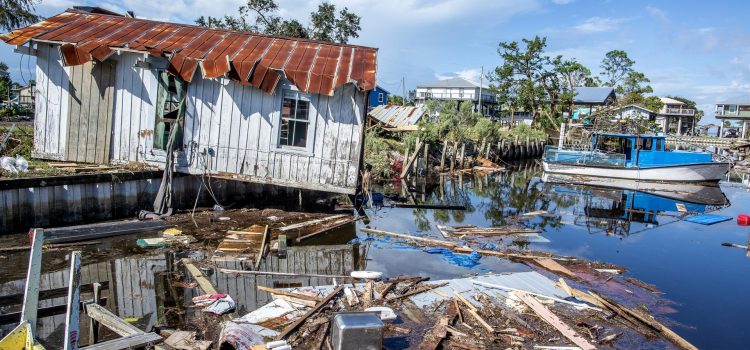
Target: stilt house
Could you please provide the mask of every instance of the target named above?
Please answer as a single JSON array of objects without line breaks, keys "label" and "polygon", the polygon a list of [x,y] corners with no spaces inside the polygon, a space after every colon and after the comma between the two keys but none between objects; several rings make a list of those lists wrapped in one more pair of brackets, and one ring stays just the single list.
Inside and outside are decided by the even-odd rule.
[{"label": "stilt house", "polygon": [[45,159],[102,164],[145,163],[163,168],[168,154],[173,154],[174,171],[191,174],[210,174],[261,183],[338,193],[355,193],[361,163],[368,92],[375,87],[377,50],[373,48],[153,21],[123,16],[72,9],[32,25],[1,36],[5,43],[18,46],[15,51],[36,56],[35,156]]}]

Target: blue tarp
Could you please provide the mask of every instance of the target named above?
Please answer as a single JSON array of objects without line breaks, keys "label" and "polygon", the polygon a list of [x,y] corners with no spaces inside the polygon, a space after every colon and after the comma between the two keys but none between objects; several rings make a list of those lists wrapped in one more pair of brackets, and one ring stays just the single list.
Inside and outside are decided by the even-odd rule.
[{"label": "blue tarp", "polygon": [[441,254],[443,259],[449,263],[463,267],[471,268],[479,264],[479,260],[481,259],[481,255],[475,251],[469,254],[457,254],[449,249],[445,248],[426,248],[422,250],[430,254]]},{"label": "blue tarp", "polygon": [[727,221],[733,218],[729,216],[714,215],[708,214],[701,215],[691,216],[684,219],[686,221],[700,224],[705,225],[710,225],[721,222]]}]

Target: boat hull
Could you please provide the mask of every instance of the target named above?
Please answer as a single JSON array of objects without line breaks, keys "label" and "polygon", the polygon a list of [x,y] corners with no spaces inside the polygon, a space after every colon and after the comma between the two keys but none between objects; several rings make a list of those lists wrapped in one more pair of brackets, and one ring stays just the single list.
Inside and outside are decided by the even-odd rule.
[{"label": "boat hull", "polygon": [[660,167],[642,168],[628,168],[608,167],[586,166],[567,163],[547,162],[543,161],[544,171],[551,173],[570,175],[576,175],[611,178],[646,181],[677,182],[705,182],[718,181],[722,179],[729,169],[729,164],[720,162],[696,164],[677,165]]}]

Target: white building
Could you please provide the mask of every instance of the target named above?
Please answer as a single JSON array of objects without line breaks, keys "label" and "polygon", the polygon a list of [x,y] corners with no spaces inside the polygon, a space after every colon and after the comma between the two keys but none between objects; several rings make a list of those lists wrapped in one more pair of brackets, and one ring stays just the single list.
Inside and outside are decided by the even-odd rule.
[{"label": "white building", "polygon": [[691,108],[686,108],[687,104],[681,101],[667,97],[660,97],[663,104],[662,108],[657,113],[656,121],[665,133],[677,135],[693,134],[695,125],[695,116],[696,110]]},{"label": "white building", "polygon": [[474,110],[477,111],[480,103],[480,94],[483,114],[487,115],[493,106],[497,105],[498,101],[496,94],[492,93],[488,90],[488,86],[478,84],[462,78],[455,78],[439,80],[425,84],[421,84],[416,87],[415,105],[423,105],[428,100],[457,100],[460,102],[468,100],[473,102]]}]

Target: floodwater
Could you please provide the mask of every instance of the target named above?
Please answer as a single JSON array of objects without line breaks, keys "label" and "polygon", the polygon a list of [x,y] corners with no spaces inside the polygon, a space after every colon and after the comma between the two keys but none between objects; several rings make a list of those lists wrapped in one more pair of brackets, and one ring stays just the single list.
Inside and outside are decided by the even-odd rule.
[{"label": "floodwater", "polygon": [[[259,270],[342,275],[361,269],[383,271],[386,278],[404,274],[443,279],[490,272],[529,271],[529,266],[494,257],[484,257],[471,261],[444,254],[432,254],[399,241],[366,234],[358,230],[366,225],[377,229],[443,239],[436,225],[500,226],[516,222],[542,231],[540,235],[484,239],[478,243],[488,249],[505,246],[521,250],[547,251],[620,265],[627,269],[626,276],[637,278],[659,288],[676,312],[658,316],[678,333],[701,349],[736,349],[749,347],[750,335],[744,328],[750,308],[750,259],[746,250],[721,246],[722,241],[747,245],[750,229],[736,225],[734,218],[741,213],[750,213],[750,192],[739,183],[722,182],[719,187],[647,187],[645,192],[634,190],[632,183],[600,183],[595,186],[579,184],[573,179],[544,176],[535,161],[512,165],[511,171],[485,176],[464,176],[430,184],[419,182],[385,184],[375,190],[385,194],[386,200],[366,208],[370,221],[346,226],[291,248],[285,260],[272,255]],[[179,262],[182,257],[209,261],[203,271],[219,292],[227,292],[237,303],[238,314],[242,315],[270,301],[269,294],[257,290],[257,286],[284,287],[331,284],[332,280],[323,278],[295,278],[226,274],[215,268],[252,269],[252,261],[210,261],[215,242],[201,242],[181,251],[143,249],[134,245],[135,239],[155,236],[154,232],[103,240],[97,245],[83,247],[82,284],[105,282],[106,307],[144,330],[163,324],[201,330],[201,326],[189,320],[193,317],[201,318],[198,310],[189,306],[198,290],[182,283],[187,273]],[[4,253],[0,261],[6,268],[0,274],[0,318],[19,309],[6,296],[23,292],[27,253]],[[65,296],[42,300],[38,333],[48,348],[60,348],[65,316],[53,307],[65,304]],[[68,271],[65,251],[45,252],[42,289],[66,287]],[[731,216],[732,220],[708,226],[682,220],[682,211]],[[390,199],[420,203],[463,205],[467,210],[395,208],[389,206]],[[87,344],[87,318],[81,317],[81,344]],[[10,236],[2,239],[26,243],[25,236]],[[6,319],[0,330],[7,332],[14,324]],[[535,211],[540,215],[522,216]]]},{"label": "floodwater", "polygon": [[[406,184],[416,202],[466,204],[467,211],[434,210],[391,208],[386,205],[369,209],[372,225],[382,230],[411,233],[438,239],[443,239],[436,225],[462,225],[493,226],[514,222],[521,214],[541,210],[547,211],[545,215],[536,216],[524,223],[527,227],[541,229],[540,239],[503,242],[511,247],[552,252],[615,264],[628,268],[625,276],[637,278],[655,286],[663,292],[663,297],[675,302],[672,306],[677,312],[665,316],[675,331],[700,348],[713,349],[739,349],[749,347],[750,335],[745,329],[750,306],[750,252],[741,249],[721,246],[722,242],[748,245],[750,228],[736,225],[737,214],[750,213],[750,190],[741,184],[722,181],[718,187],[690,186],[686,188],[647,186],[648,192],[633,191],[632,184],[615,181],[594,186],[577,184],[569,179],[544,176],[536,163],[517,164],[514,171],[495,175],[448,180],[438,187],[416,184]],[[419,273],[444,278],[488,271],[506,271],[526,268],[495,257],[483,257],[475,267],[464,267],[446,263],[442,256],[431,255],[374,237],[373,245],[382,249],[370,249],[368,268],[381,270],[390,275]],[[682,204],[687,212],[731,216],[732,220],[706,226],[682,220]],[[387,194],[404,198],[401,182],[381,188]]]}]

